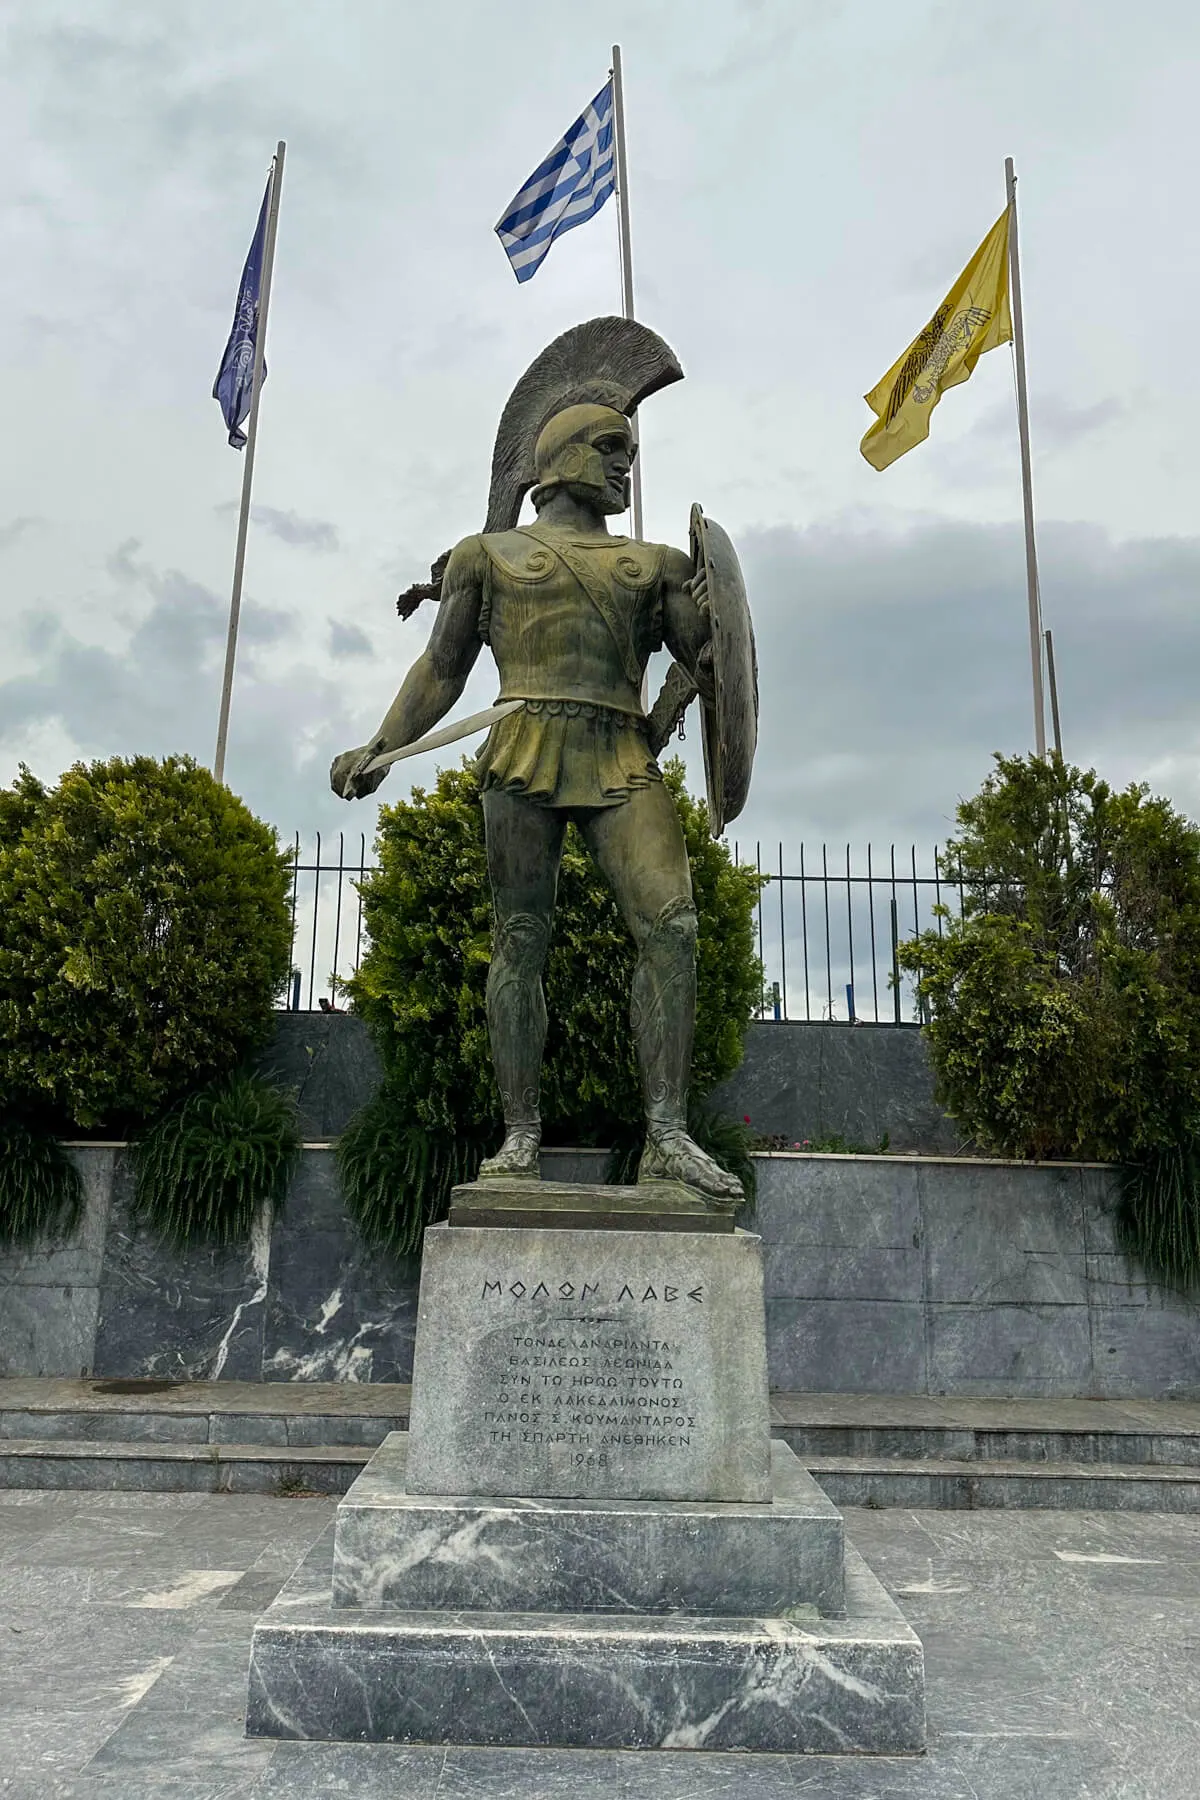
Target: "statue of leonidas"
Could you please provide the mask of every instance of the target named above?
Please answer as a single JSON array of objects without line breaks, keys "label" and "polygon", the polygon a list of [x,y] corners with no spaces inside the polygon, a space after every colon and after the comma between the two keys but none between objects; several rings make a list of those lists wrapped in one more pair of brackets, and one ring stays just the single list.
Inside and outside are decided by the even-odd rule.
[{"label": "statue of leonidas", "polygon": [[[695,1016],[697,920],[680,817],[654,758],[692,697],[701,694],[711,828],[718,834],[744,803],[756,737],[757,691],[753,638],[737,559],[724,532],[693,507],[691,553],[610,533],[608,519],[627,510],[636,445],[629,416],[648,395],[683,375],[674,355],[657,335],[635,322],[608,317],[574,328],[543,352],[513,391],[498,428],[486,529],[459,542],[422,591],[441,601],[433,630],[372,741],[336,758],[330,774],[334,791],[348,799],[374,792],[392,760],[494,722],[477,760],[496,928],[486,993],[490,1041],[505,1123],[505,1141],[480,1169],[480,1180],[537,1176],[540,1143],[539,1084],[547,1021],[542,982],[566,827],[573,821],[611,887],[637,950],[630,1012],[645,1102],[646,1138],[638,1181],[681,1181],[721,1211],[741,1203],[741,1187],[688,1135],[687,1100]],[[500,703],[457,728],[432,730],[458,699],[483,645],[490,648],[500,676]],[[643,681],[649,657],[664,645],[676,660],[651,715],[643,707]],[[530,489],[537,522],[517,526],[522,500]]]}]

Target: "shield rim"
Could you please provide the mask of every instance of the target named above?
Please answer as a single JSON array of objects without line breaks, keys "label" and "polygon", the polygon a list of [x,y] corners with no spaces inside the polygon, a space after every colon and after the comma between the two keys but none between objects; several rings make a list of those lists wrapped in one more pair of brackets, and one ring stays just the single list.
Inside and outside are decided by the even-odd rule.
[{"label": "shield rim", "polygon": [[[727,814],[725,784],[722,688],[718,677],[714,704],[702,703],[702,741],[711,836],[721,837],[729,823],[741,813],[748,797],[753,758],[746,779],[746,791],[732,814]],[[698,568],[702,556],[711,592],[716,591],[707,532],[710,526],[717,526],[726,540],[740,575],[741,569],[732,541],[716,521],[708,518],[699,502],[692,505],[689,526],[694,568]],[[751,690],[753,695],[756,749],[759,700],[756,643],[747,599],[746,609],[751,657]],[[745,596],[744,577],[741,590]]]}]

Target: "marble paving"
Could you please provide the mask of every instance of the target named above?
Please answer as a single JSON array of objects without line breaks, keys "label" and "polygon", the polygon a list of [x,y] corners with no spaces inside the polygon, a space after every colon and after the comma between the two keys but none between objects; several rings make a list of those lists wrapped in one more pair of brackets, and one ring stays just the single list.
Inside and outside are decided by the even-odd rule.
[{"label": "marble paving", "polygon": [[925,1649],[931,1750],[921,1759],[433,1749],[253,1742],[243,1736],[246,1671],[253,1623],[332,1521],[335,1501],[240,1496],[16,1491],[0,1494],[0,1798],[10,1800],[392,1800],[806,1800],[1194,1800],[1200,1735],[1195,1697],[1200,1635],[1200,1519],[1156,1514],[847,1512],[847,1531],[920,1633]]}]

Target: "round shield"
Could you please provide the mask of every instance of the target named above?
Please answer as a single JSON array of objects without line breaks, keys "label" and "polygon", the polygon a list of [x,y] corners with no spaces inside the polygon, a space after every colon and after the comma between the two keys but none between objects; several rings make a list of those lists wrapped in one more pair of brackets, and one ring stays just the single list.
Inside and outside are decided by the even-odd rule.
[{"label": "round shield", "polygon": [[734,547],[727,533],[696,504],[691,509],[690,536],[694,567],[705,569],[712,641],[715,700],[702,708],[702,734],[711,833],[717,838],[742,810],[747,799],[757,741],[758,691],[756,647],[744,580]]}]

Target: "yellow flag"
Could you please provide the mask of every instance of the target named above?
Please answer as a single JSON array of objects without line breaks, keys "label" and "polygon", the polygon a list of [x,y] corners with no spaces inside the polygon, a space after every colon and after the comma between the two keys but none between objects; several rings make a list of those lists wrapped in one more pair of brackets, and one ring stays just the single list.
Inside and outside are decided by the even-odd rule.
[{"label": "yellow flag", "polygon": [[881,471],[928,436],[932,411],[944,390],[967,380],[982,354],[1013,338],[1009,293],[1009,214],[1007,208],[987,235],[931,320],[865,399],[878,417],[859,446],[866,460]]}]

